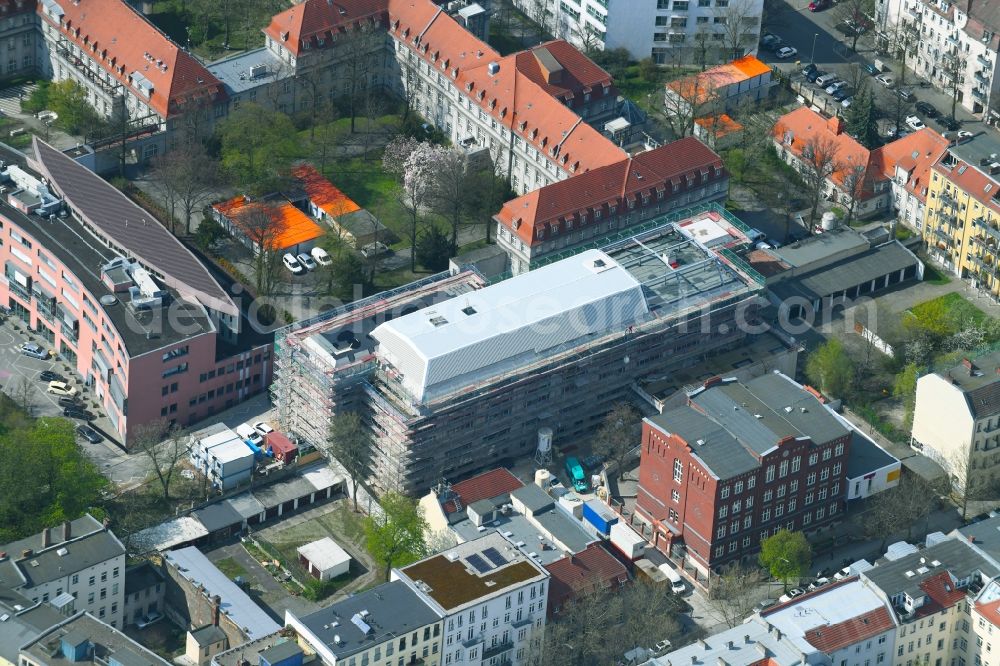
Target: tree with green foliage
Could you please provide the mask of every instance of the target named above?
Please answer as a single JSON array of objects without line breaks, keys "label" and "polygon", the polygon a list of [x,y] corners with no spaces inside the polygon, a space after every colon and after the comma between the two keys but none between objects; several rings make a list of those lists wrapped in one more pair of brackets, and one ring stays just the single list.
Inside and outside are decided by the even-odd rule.
[{"label": "tree with green foliage", "polygon": [[16,415],[9,421],[17,426],[0,435],[0,454],[4,462],[0,467],[0,542],[8,542],[40,531],[43,527],[78,518],[100,499],[100,493],[109,483],[83,454],[77,444],[73,422],[62,418],[43,418],[26,422]]},{"label": "tree with green foliage", "polygon": [[328,437],[323,449],[327,456],[338,461],[348,474],[352,489],[354,511],[358,513],[358,488],[363,479],[368,475],[373,441],[371,434],[364,426],[359,415],[355,412],[342,412],[335,415],[331,421]]},{"label": "tree with green foliage", "polygon": [[855,138],[867,148],[873,149],[880,145],[877,123],[877,112],[873,93],[865,81],[855,94],[854,99],[845,116],[847,133]]},{"label": "tree with green foliage", "polygon": [[91,132],[101,124],[102,119],[87,100],[87,93],[84,88],[71,79],[61,81],[50,84],[48,91],[48,104],[50,109],[59,115],[55,124],[71,134],[85,134]]},{"label": "tree with green foliage", "polygon": [[783,529],[770,537],[761,541],[761,551],[759,557],[760,564],[770,572],[771,576],[782,581],[786,592],[789,579],[802,577],[807,573],[812,561],[811,546],[802,532],[794,532]]},{"label": "tree with green foliage", "polygon": [[638,445],[641,435],[641,416],[629,403],[621,402],[615,404],[606,415],[600,427],[594,437],[592,448],[593,452],[614,461],[617,466],[617,472],[619,480],[624,480],[626,472],[626,465],[631,451]]},{"label": "tree with green foliage", "polygon": [[210,217],[205,217],[195,230],[194,239],[194,243],[203,251],[209,251],[215,243],[227,237],[228,235],[220,224]]},{"label": "tree with green foliage", "polygon": [[415,251],[416,260],[427,269],[435,272],[447,269],[448,261],[452,255],[452,246],[448,235],[436,226],[430,225],[419,237]]},{"label": "tree with green foliage", "polygon": [[388,581],[394,567],[405,565],[417,560],[425,554],[424,532],[429,528],[420,508],[415,500],[396,492],[388,492],[378,501],[382,511],[376,510],[364,519],[363,525],[368,551],[383,568],[384,580]]},{"label": "tree with green foliage", "polygon": [[915,397],[917,382],[920,372],[920,368],[913,362],[907,364],[899,374],[895,378],[893,388],[893,393],[894,397],[901,399],[905,410],[904,422],[903,426],[905,430],[909,431],[912,427],[915,402]]},{"label": "tree with green foliage", "polygon": [[267,110],[254,102],[242,105],[219,124],[217,129],[223,169],[234,186],[251,193],[266,193],[280,188],[289,174],[292,161],[302,154],[298,133],[290,118],[283,113]]},{"label": "tree with green foliage", "polygon": [[34,88],[27,98],[21,100],[21,111],[34,114],[47,109],[49,104],[49,90],[50,82],[46,81],[40,81],[35,89]]},{"label": "tree with green foliage", "polygon": [[842,397],[848,392],[854,373],[853,369],[854,363],[839,340],[832,339],[818,347],[808,356],[806,363],[805,374],[812,383],[817,385],[823,392],[833,397]]}]

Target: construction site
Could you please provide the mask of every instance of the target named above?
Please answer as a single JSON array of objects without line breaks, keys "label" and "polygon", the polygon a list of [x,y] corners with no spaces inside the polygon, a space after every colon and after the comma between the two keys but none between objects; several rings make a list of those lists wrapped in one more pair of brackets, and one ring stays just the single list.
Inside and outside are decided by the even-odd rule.
[{"label": "construction site", "polygon": [[748,239],[723,219],[707,213],[698,218],[670,222],[491,285],[472,269],[453,274],[443,273],[286,327],[276,333],[273,396],[282,428],[308,443],[322,445],[332,416],[342,410],[359,412],[375,438],[367,483],[378,493],[393,489],[417,496],[442,478],[459,479],[481,469],[504,465],[534,453],[540,428],[552,429],[554,447],[571,448],[594,432],[610,407],[618,401],[643,402],[633,391],[639,378],[687,369],[712,354],[745,343],[747,326],[756,322],[764,280],[732,252]]}]

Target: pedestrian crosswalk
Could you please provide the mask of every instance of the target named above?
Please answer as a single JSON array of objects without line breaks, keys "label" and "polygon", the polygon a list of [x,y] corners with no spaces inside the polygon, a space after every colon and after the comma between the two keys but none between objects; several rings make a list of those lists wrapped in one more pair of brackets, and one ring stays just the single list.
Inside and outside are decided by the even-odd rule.
[{"label": "pedestrian crosswalk", "polygon": [[32,84],[24,84],[0,90],[0,110],[4,115],[15,116],[21,114],[21,99],[28,97],[38,84],[30,83]]}]

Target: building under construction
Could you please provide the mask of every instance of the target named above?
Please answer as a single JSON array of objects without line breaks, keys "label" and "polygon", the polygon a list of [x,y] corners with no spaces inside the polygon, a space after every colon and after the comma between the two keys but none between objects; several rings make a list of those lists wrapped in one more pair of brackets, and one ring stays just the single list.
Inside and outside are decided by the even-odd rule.
[{"label": "building under construction", "polygon": [[764,280],[733,254],[732,247],[747,240],[741,231],[715,212],[676,222],[664,222],[597,248],[556,260],[528,273],[489,285],[474,270],[434,276],[286,327],[276,334],[273,397],[282,427],[308,442],[322,444],[332,415],[341,410],[357,410],[376,436],[369,482],[380,493],[391,488],[418,495],[442,477],[456,478],[533,453],[540,428],[551,428],[556,446],[590,437],[613,402],[629,399],[637,379],[695,365],[707,355],[741,344],[747,336],[745,323],[755,324]]}]

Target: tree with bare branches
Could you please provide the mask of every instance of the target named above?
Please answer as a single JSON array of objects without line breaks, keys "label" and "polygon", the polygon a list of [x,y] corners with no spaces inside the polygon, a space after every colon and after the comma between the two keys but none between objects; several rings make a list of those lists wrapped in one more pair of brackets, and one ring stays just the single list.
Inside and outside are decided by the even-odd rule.
[{"label": "tree with bare branches", "polygon": [[350,133],[356,132],[356,119],[359,113],[363,113],[366,92],[371,85],[370,77],[376,59],[381,57],[380,46],[382,36],[376,23],[367,21],[353,25],[345,34],[338,36],[337,47],[338,51],[344,54],[344,60],[337,73],[345,79],[346,92],[345,96],[350,118]]},{"label": "tree with bare branches", "polygon": [[678,139],[693,133],[695,119],[719,112],[719,96],[706,77],[692,75],[672,82],[666,87],[663,101],[664,117],[667,125]]},{"label": "tree with bare branches", "polygon": [[133,436],[130,448],[141,453],[148,459],[152,473],[160,483],[165,501],[170,501],[170,486],[179,462],[188,452],[188,438],[182,429],[162,417],[148,423],[138,426]]},{"label": "tree with bare branches", "polygon": [[764,572],[758,567],[734,562],[723,569],[712,581],[709,597],[709,605],[716,616],[730,628],[742,623],[753,611],[754,606],[760,599],[760,586],[766,579]]},{"label": "tree with bare branches", "polygon": [[641,416],[629,403],[621,402],[615,404],[607,414],[594,437],[592,448],[594,452],[615,462],[619,480],[623,480],[626,475],[626,466],[630,453],[639,444],[641,433]]},{"label": "tree with bare branches", "polygon": [[240,230],[250,243],[253,255],[254,287],[258,298],[265,299],[273,294],[276,283],[281,248],[277,247],[277,240],[283,230],[280,213],[271,205],[260,201],[247,206],[238,213],[237,224]]},{"label": "tree with bare branches", "polygon": [[714,11],[714,20],[722,25],[722,47],[725,51],[727,59],[736,59],[741,57],[756,46],[758,30],[757,29],[760,19],[754,0],[729,0],[725,7],[717,7]]},{"label": "tree with bare branches", "polygon": [[829,178],[841,168],[838,158],[838,145],[832,138],[821,135],[815,135],[808,138],[800,151],[799,156],[802,166],[800,173],[807,186],[811,202],[809,221],[810,230],[814,229],[820,202],[829,185]]},{"label": "tree with bare branches", "polygon": [[177,232],[173,227],[179,215],[183,221],[183,231],[191,234],[191,220],[194,212],[202,206],[216,189],[219,182],[218,173],[218,163],[208,155],[202,143],[193,141],[181,143],[168,152],[155,158],[150,176],[166,201],[170,219],[171,230]]}]

